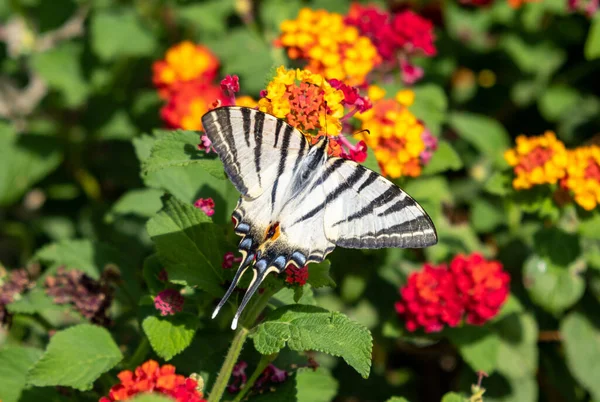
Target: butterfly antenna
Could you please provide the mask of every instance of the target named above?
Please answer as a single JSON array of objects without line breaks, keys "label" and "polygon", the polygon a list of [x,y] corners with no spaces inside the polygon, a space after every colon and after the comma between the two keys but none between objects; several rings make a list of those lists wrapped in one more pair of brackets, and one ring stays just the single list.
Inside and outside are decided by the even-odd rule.
[{"label": "butterfly antenna", "polygon": [[271,270],[266,269],[266,265],[267,265],[265,260],[260,260],[253,268],[253,273],[254,275],[249,287],[245,294],[239,307],[234,317],[232,322],[231,329],[236,330],[239,319],[244,309],[251,298],[258,289],[268,274]]},{"label": "butterfly antenna", "polygon": [[213,313],[211,318],[213,319],[216,317],[220,310],[227,301],[230,296],[248,267],[254,259],[254,254],[248,254],[245,259],[240,265],[227,291],[215,309]]}]

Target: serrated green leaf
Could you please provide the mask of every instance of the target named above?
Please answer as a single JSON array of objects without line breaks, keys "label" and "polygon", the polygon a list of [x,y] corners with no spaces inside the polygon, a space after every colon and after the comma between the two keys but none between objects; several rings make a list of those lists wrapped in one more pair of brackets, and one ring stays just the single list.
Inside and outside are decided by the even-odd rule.
[{"label": "serrated green leaf", "polygon": [[584,51],[585,58],[588,60],[592,60],[600,57],[600,16],[596,13],[592,21],[585,44]]},{"label": "serrated green leaf", "polygon": [[438,145],[438,149],[433,154],[431,160],[427,163],[423,169],[422,174],[429,175],[440,173],[449,170],[455,171],[461,169],[463,165],[461,158],[448,142],[441,140]]},{"label": "serrated green leaf", "polygon": [[565,349],[566,361],[570,371],[578,382],[590,392],[594,400],[600,400],[600,383],[598,380],[598,374],[600,371],[600,337],[598,336],[600,329],[589,317],[578,311],[573,311],[561,321],[560,330],[563,340],[563,344]]},{"label": "serrated green leaf", "polygon": [[123,9],[119,10],[108,10],[96,11],[91,18],[91,47],[101,60],[106,61],[111,61],[119,57],[133,56],[134,57],[144,56],[153,54],[157,45],[153,35],[142,24],[138,17],[132,9]]},{"label": "serrated green leaf", "polygon": [[147,231],[154,242],[160,259],[165,265],[170,281],[190,286],[197,286],[215,296],[220,296],[224,293],[221,285],[223,278],[222,260],[225,253],[226,242],[222,229],[215,225],[205,213],[191,205],[183,203],[172,196],[164,196],[163,201],[164,208],[147,223]]},{"label": "serrated green leaf", "polygon": [[16,300],[6,306],[8,311],[13,314],[35,314],[47,309],[57,308],[50,297],[46,295],[45,291],[42,289],[36,288],[22,295]]},{"label": "serrated green leaf", "polygon": [[32,67],[47,83],[49,87],[58,91],[64,96],[65,107],[75,107],[81,105],[87,97],[89,92],[89,87],[83,75],[80,59],[83,48],[80,44],[64,42],[53,48],[41,53],[34,53],[31,58]]},{"label": "serrated green leaf", "polygon": [[199,325],[199,321],[198,317],[187,313],[180,313],[172,316],[161,317],[157,316],[150,316],[145,318],[142,323],[142,327],[154,351],[162,358],[168,361],[188,347],[192,341],[195,333]]},{"label": "serrated green leaf", "polygon": [[17,346],[8,346],[0,350],[0,400],[4,402],[17,402],[20,398],[22,392],[26,385],[27,373],[31,366],[39,359],[42,354],[42,350],[27,347]]},{"label": "serrated green leaf", "polygon": [[538,349],[537,345],[538,331],[538,327],[534,317],[530,314],[525,313],[523,314],[512,314],[497,322],[493,326],[493,331],[497,333],[501,341],[498,352],[497,370],[505,377],[513,379],[518,379],[532,377],[535,375],[538,365]]},{"label": "serrated green leaf", "polygon": [[0,122],[0,206],[10,205],[16,201],[34,184],[58,167],[62,159],[62,154],[58,143],[54,137],[34,135],[18,135],[10,125]]},{"label": "serrated green leaf", "polygon": [[57,332],[51,339],[46,351],[29,372],[28,379],[28,384],[39,387],[48,386],[67,386],[83,391],[91,389],[93,383],[99,376],[112,368],[121,361],[123,357],[118,347],[107,330],[101,327],[87,324],[82,324]]},{"label": "serrated green leaf", "polygon": [[394,396],[387,400],[386,402],[409,402],[406,398],[402,397],[398,397]]},{"label": "serrated green leaf", "polygon": [[474,371],[483,371],[491,375],[495,370],[497,365],[500,342],[499,336],[486,327],[468,326],[460,328],[449,328],[446,333],[451,341],[458,349],[461,356]]},{"label": "serrated green leaf", "polygon": [[364,377],[368,378],[371,362],[372,338],[370,332],[363,326],[350,320],[342,314],[337,312],[331,312],[315,306],[293,305],[279,308],[270,313],[264,322],[258,325],[251,335],[254,341],[255,348],[262,354],[275,354],[287,344],[290,349],[300,351],[315,350],[341,357]]},{"label": "serrated green leaf", "polygon": [[309,276],[308,277],[308,282],[311,286],[315,288],[326,287],[335,287],[336,285],[335,281],[331,278],[330,273],[331,263],[329,260],[325,260],[320,263],[316,264],[312,263],[308,265]]},{"label": "serrated green leaf", "polygon": [[559,314],[572,306],[582,297],[585,290],[585,281],[582,275],[582,264],[578,263],[571,264],[568,266],[559,266],[555,264],[548,258],[533,254],[527,260],[524,265],[523,275],[525,287],[529,293],[532,301],[547,311],[554,314]]},{"label": "serrated green leaf", "polygon": [[498,166],[502,167],[506,165],[503,156],[503,152],[508,149],[510,144],[509,135],[505,128],[497,121],[486,116],[463,112],[454,112],[449,117],[449,122],[452,127],[459,135],[462,138],[486,156]]},{"label": "serrated green leaf", "polygon": [[158,171],[167,168],[177,166],[185,166],[197,164],[214,177],[218,179],[226,179],[222,164],[217,157],[208,155],[204,152],[197,149],[197,145],[199,142],[199,134],[192,131],[184,131],[178,130],[169,135],[161,138],[154,142],[149,158],[143,161],[142,166],[145,173]]},{"label": "serrated green leaf", "polygon": [[[316,305],[317,303],[314,297],[314,293],[312,287],[309,285],[293,288],[285,287],[280,290],[272,297],[271,302],[272,303],[277,306],[281,306],[291,304]],[[298,289],[302,290],[301,294],[297,293]]]}]

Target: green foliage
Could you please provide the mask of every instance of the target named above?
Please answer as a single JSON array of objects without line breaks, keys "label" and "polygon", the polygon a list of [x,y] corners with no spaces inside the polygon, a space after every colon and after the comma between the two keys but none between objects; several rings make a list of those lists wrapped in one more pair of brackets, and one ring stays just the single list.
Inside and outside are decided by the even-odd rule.
[{"label": "green foliage", "polygon": [[0,397],[2,401],[9,402],[15,402],[19,401],[21,394],[27,383],[27,374],[30,368],[40,357],[43,353],[38,349],[16,346],[8,346],[0,350]]},{"label": "green foliage", "polygon": [[71,387],[82,391],[91,389],[93,383],[99,376],[112,368],[123,359],[122,355],[107,329],[87,324],[82,324],[56,333],[51,339],[47,349],[41,357],[29,370],[27,380],[28,384],[35,386],[62,386]]},{"label": "green foliage", "polygon": [[255,347],[261,354],[272,354],[281,350],[286,344],[290,349],[298,351],[316,350],[341,357],[365,378],[369,376],[371,361],[372,339],[368,330],[339,313],[312,306],[292,305],[274,310],[263,323],[259,324],[252,336]]},{"label": "green foliage", "polygon": [[148,338],[153,349],[157,355],[166,360],[171,360],[174,356],[187,348],[191,343],[199,324],[198,317],[185,313],[167,317],[155,316],[148,316],[143,320],[142,325],[144,332]]}]

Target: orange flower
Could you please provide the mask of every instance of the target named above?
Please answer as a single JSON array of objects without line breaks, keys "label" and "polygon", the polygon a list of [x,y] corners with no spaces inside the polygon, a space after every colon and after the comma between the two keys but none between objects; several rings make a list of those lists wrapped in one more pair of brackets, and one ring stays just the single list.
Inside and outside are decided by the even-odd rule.
[{"label": "orange flower", "polygon": [[159,366],[157,362],[153,360],[149,360],[132,371],[126,370],[119,373],[120,384],[113,386],[109,392],[109,396],[101,398],[99,402],[108,402],[128,400],[134,396],[141,393],[154,393],[166,395],[171,397],[179,402],[204,402],[202,393],[197,389],[198,385],[196,380],[179,375],[175,373],[175,367],[172,365],[167,365]]},{"label": "orange flower", "polygon": [[221,100],[222,96],[220,88],[211,84],[200,85],[195,82],[180,85],[177,91],[171,93],[167,103],[161,110],[161,116],[169,128],[175,129],[180,128],[186,130],[202,130],[201,117],[212,108],[213,102]]},{"label": "orange flower", "polygon": [[567,175],[561,180],[561,186],[571,191],[574,195],[575,202],[588,211],[596,208],[600,201],[600,147],[596,145],[580,147],[568,152]]},{"label": "orange flower", "polygon": [[342,15],[322,10],[312,10],[308,8],[303,8],[295,20],[287,20],[281,23],[282,34],[276,42],[286,48],[290,58],[295,59],[301,58],[308,61],[306,69],[314,73],[318,73],[327,79],[338,79],[350,85],[359,85],[364,83],[366,77],[381,60],[376,48],[368,37],[361,36],[358,29],[345,23]]},{"label": "orange flower", "polygon": [[369,147],[373,148],[383,174],[392,178],[407,176],[415,177],[420,175],[423,164],[427,162],[431,156],[431,151],[435,148],[437,143],[424,126],[407,108],[414,101],[414,92],[407,90],[399,91],[394,99],[384,99],[385,91],[378,87],[371,86],[368,93],[373,101],[373,109],[356,116],[362,123],[362,128],[370,131],[358,135]]},{"label": "orange flower", "polygon": [[548,184],[554,184],[566,174],[567,160],[567,152],[563,143],[557,139],[553,132],[547,131],[543,135],[534,137],[519,136],[516,140],[516,147],[505,152],[504,157],[508,164],[514,168],[514,172],[516,176],[513,181],[513,187],[518,190],[523,189],[529,189],[535,185]]},{"label": "orange flower", "polygon": [[184,41],[170,48],[167,52],[164,60],[157,61],[153,65],[153,82],[158,89],[162,97],[166,98],[172,90],[177,90],[181,84],[197,81],[201,83],[209,83],[215,78],[219,64],[218,60],[209,49],[204,46],[194,44],[189,41]]}]

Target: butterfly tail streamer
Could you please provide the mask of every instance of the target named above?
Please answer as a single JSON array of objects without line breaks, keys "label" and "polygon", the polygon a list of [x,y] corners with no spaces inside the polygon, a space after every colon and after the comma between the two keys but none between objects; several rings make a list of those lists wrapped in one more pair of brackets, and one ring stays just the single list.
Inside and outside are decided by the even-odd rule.
[{"label": "butterfly tail streamer", "polygon": [[244,260],[240,265],[227,291],[215,309],[213,313],[211,318],[214,319],[218,314],[220,310],[225,304],[235,289],[241,278],[247,269],[254,259],[254,254],[248,254]]},{"label": "butterfly tail streamer", "polygon": [[260,260],[253,266],[253,273],[254,275],[252,280],[232,321],[231,329],[236,330],[238,322],[241,315],[247,304],[251,298],[256,292],[266,277],[270,272],[276,271],[276,268],[274,267],[267,269],[267,265],[265,260]]}]

